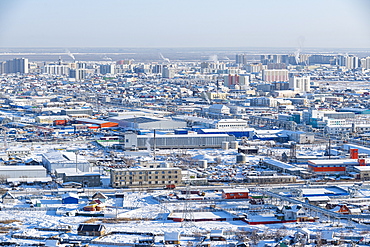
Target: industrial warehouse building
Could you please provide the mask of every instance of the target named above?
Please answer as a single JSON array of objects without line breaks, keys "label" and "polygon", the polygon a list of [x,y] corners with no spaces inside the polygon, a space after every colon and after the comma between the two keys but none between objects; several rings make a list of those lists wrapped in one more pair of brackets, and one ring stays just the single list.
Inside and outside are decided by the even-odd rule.
[{"label": "industrial warehouse building", "polygon": [[370,166],[354,166],[353,169],[353,171],[357,173],[356,175],[356,179],[359,179],[363,181],[369,181],[370,179]]},{"label": "industrial warehouse building", "polygon": [[86,160],[84,156],[79,155],[74,152],[67,152],[52,151],[42,154],[42,163],[46,169],[50,172],[54,172],[56,169],[61,168],[77,168],[77,170],[79,170],[83,172],[89,172],[90,170],[90,163]]},{"label": "industrial warehouse building", "polygon": [[57,178],[61,178],[64,183],[73,182],[79,183],[84,187],[96,187],[101,186],[100,175],[99,173],[93,173],[76,171],[76,169],[74,168],[61,168],[55,170],[55,174]]},{"label": "industrial warehouse building", "polygon": [[176,121],[169,118],[164,118],[145,116],[125,115],[127,116],[112,117],[108,119],[112,122],[118,123],[119,127],[132,130],[171,130],[185,128],[187,127],[187,123],[184,121]]},{"label": "industrial warehouse building", "polygon": [[99,128],[105,128],[118,127],[118,124],[114,122],[112,122],[100,120],[85,118],[77,118],[76,121],[77,123],[82,124],[90,124],[95,125]]},{"label": "industrial warehouse building", "polygon": [[359,160],[355,159],[343,159],[339,160],[309,160],[308,162],[308,166],[309,170],[315,173],[328,174],[342,174],[346,173],[348,167],[358,166],[360,165]]},{"label": "industrial warehouse building", "polygon": [[80,115],[84,115],[91,116],[93,114],[93,110],[91,109],[86,108],[83,108],[79,109],[65,109],[61,110],[61,115],[76,116]]},{"label": "industrial warehouse building", "polygon": [[71,118],[65,115],[52,115],[50,116],[39,116],[35,117],[35,121],[36,123],[45,124],[53,124],[55,120],[68,120]]},{"label": "industrial warehouse building", "polygon": [[142,135],[138,135],[134,133],[126,133],[124,139],[124,146],[126,150],[145,149],[152,148],[160,148],[167,149],[172,148],[176,149],[189,148],[221,148],[223,142],[230,142],[236,140],[235,136],[231,136],[226,134],[200,134],[178,135],[156,135],[154,139],[154,134]]},{"label": "industrial warehouse building", "polygon": [[295,165],[286,163],[275,159],[269,158],[265,158],[262,162],[264,166],[265,166],[270,169],[283,173],[289,173],[287,174],[297,175],[305,177],[308,176],[306,169],[303,168]]},{"label": "industrial warehouse building", "polygon": [[[328,174],[343,174],[350,171],[354,167],[361,166],[365,167],[369,163],[369,159],[360,158],[359,149],[355,148],[349,148],[350,157],[349,159],[321,160],[309,160],[308,163],[308,169],[315,173]],[[365,153],[365,156],[367,156],[367,153]]]},{"label": "industrial warehouse building", "polygon": [[18,165],[20,166],[0,166],[0,177],[1,179],[14,178],[22,178],[20,177],[27,178],[45,178],[47,174],[47,173],[46,169],[42,166],[24,166]]}]

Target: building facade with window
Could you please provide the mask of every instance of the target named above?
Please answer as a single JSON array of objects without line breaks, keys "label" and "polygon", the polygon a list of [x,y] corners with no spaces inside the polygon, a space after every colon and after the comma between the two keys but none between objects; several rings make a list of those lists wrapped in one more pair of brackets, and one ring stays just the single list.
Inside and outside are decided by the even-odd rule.
[{"label": "building facade with window", "polygon": [[162,187],[171,184],[180,185],[182,180],[181,169],[179,168],[127,168],[125,169],[112,169],[110,175],[111,181],[111,185],[113,188],[134,187]]}]

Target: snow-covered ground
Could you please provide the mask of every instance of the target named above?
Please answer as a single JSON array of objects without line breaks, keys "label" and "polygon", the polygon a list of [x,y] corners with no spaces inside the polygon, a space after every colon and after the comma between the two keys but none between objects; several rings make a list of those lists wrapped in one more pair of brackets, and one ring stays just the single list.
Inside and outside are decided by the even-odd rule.
[{"label": "snow-covered ground", "polygon": [[[159,235],[169,232],[179,232],[183,234],[190,234],[210,232],[212,230],[220,230],[236,232],[239,231],[259,232],[279,230],[284,229],[288,234],[296,232],[300,229],[307,228],[313,231],[323,231],[332,230],[340,234],[347,234],[351,232],[354,234],[362,234],[370,237],[370,233],[364,233],[369,230],[368,226],[341,221],[339,225],[337,223],[329,222],[326,217],[321,217],[319,222],[301,223],[291,223],[264,225],[249,225],[242,221],[215,221],[191,222],[190,226],[184,226],[184,222],[177,222],[157,217],[162,214],[167,214],[171,211],[184,209],[184,204],[179,202],[161,205],[152,197],[164,192],[147,193],[141,192],[127,192],[123,206],[126,208],[131,207],[133,209],[123,209],[120,207],[115,207],[116,199],[110,199],[106,202],[111,211],[111,216],[125,219],[114,223],[102,223],[107,228],[107,232],[117,231],[122,232],[154,233]],[[55,228],[61,225],[71,225],[72,229],[71,233],[63,234],[63,238],[80,239],[84,237],[78,236],[76,231],[78,225],[87,221],[91,217],[75,216],[68,217],[56,215],[54,211],[34,211],[18,210],[16,211],[0,211],[0,218],[2,222],[8,220],[17,220],[19,221],[7,224],[0,224],[2,226],[12,227],[20,230],[12,230],[9,234],[0,234],[0,241],[11,241],[10,233],[27,236],[48,237],[58,235],[58,232],[37,231],[35,228]],[[230,217],[230,213],[220,212],[194,212],[194,218],[204,218],[215,219],[220,217],[225,218]],[[243,207],[245,202],[221,202],[216,205],[221,208]],[[112,243],[126,241],[121,235],[110,235],[102,239]],[[210,203],[197,202],[188,202],[191,208],[209,207]],[[28,243],[33,242],[30,240],[12,239],[20,243]],[[172,216],[177,216],[182,217],[184,213],[173,213]],[[97,218],[95,223],[101,223],[103,218]],[[33,240],[37,242],[43,240]],[[319,223],[324,222],[328,221],[328,223]]]}]

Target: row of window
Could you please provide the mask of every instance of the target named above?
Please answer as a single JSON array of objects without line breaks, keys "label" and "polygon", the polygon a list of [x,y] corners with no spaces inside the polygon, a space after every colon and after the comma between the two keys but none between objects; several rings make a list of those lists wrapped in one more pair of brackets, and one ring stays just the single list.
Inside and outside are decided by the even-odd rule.
[{"label": "row of window", "polygon": [[[166,171],[132,171],[128,172],[115,172],[115,175],[135,175],[140,174],[138,175],[145,174],[166,174],[166,172]],[[167,174],[171,174],[173,173],[177,174],[179,172],[176,170],[174,171],[170,170],[168,171],[167,172]]]},{"label": "row of window", "polygon": [[[159,177],[163,178],[161,179],[167,179],[165,178],[170,179],[174,178],[176,179],[179,177],[176,175],[172,177],[172,175],[170,175],[166,177],[165,175],[161,175],[163,176],[148,176],[149,181],[151,179],[159,179]],[[132,180],[135,178],[131,176],[127,178],[126,176],[126,178],[121,176],[115,176],[116,180],[123,180],[121,179],[126,180],[124,179]],[[141,180],[146,179],[146,176],[140,176],[135,179],[137,179]]]},{"label": "row of window", "polygon": [[271,179],[250,179],[250,182],[264,182],[262,181],[269,182],[292,182],[295,180],[291,179],[273,179],[269,178]]},{"label": "row of window", "polygon": [[[140,181],[139,183],[135,182],[116,182],[115,185],[117,187],[121,185],[130,185],[137,184],[141,185]],[[166,184],[166,182],[169,184],[170,184],[173,182],[171,181],[148,181],[148,184]],[[173,183],[179,183],[178,182],[178,181],[174,181]]]},{"label": "row of window", "polygon": [[218,125],[218,127],[246,127],[246,125],[242,125],[238,124],[239,125]]}]

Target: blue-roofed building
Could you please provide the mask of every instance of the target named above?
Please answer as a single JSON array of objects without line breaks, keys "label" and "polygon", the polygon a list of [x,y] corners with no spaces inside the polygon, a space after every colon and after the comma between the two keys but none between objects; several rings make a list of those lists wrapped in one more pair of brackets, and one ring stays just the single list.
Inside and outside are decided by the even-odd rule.
[{"label": "blue-roofed building", "polygon": [[200,134],[226,134],[235,136],[237,138],[245,137],[249,138],[253,137],[255,129],[251,128],[243,129],[236,129],[231,128],[227,129],[201,129],[197,132]]},{"label": "blue-roofed building", "polygon": [[252,139],[256,139],[266,141],[276,141],[281,143],[288,142],[290,137],[281,130],[256,130],[254,135]]},{"label": "blue-roofed building", "polygon": [[62,196],[62,204],[78,204],[79,202],[79,196],[77,194],[73,193],[67,193]]},{"label": "blue-roofed building", "polygon": [[347,151],[348,151],[349,154],[350,149],[358,149],[358,153],[361,154],[366,154],[370,155],[370,148],[365,147],[363,146],[351,144],[345,144],[344,146],[343,144],[343,149]]},{"label": "blue-roofed building", "polygon": [[151,116],[142,116],[128,115],[121,116],[113,117],[109,118],[110,121],[117,123],[119,127],[131,130],[170,130],[186,128],[188,124],[184,121],[177,121],[170,118],[162,118]]}]

